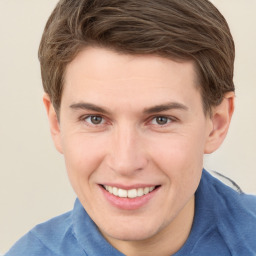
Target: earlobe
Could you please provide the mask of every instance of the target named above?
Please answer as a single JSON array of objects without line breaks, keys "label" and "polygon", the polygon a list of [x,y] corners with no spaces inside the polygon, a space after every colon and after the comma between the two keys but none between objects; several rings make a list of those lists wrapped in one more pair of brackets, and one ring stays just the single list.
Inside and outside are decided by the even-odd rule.
[{"label": "earlobe", "polygon": [[227,134],[232,116],[234,111],[234,100],[235,96],[234,92],[230,92],[226,93],[221,103],[217,106],[212,109],[212,114],[211,118],[212,126],[213,127],[207,139],[204,152],[205,154],[209,154],[213,152],[218,149],[224,140]]},{"label": "earlobe", "polygon": [[48,117],[48,121],[49,121],[51,135],[55,146],[57,150],[61,153],[63,153],[62,150],[61,141],[60,126],[58,118],[55,110],[51,102],[50,98],[48,94],[45,94],[43,97],[43,101],[45,106]]}]

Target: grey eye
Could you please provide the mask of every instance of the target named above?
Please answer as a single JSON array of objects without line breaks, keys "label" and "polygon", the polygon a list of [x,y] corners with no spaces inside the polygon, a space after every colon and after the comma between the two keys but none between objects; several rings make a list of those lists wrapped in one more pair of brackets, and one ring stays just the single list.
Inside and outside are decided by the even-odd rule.
[{"label": "grey eye", "polygon": [[157,116],[159,117],[155,117],[152,121],[153,124],[158,125],[164,125],[169,123],[170,122],[171,122],[170,118],[163,116]]},{"label": "grey eye", "polygon": [[90,116],[86,118],[86,121],[92,124],[97,125],[102,123],[103,119],[101,116]]},{"label": "grey eye", "polygon": [[158,117],[157,116],[156,121],[159,125],[163,125],[167,123],[168,123],[168,118],[164,117]]}]

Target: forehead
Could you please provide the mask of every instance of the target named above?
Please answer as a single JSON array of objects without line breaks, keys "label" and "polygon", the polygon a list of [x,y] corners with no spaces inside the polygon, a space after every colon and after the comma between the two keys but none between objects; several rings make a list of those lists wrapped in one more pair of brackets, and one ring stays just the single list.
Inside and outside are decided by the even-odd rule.
[{"label": "forehead", "polygon": [[[64,85],[63,98],[72,98],[73,101],[78,101],[83,99],[107,101],[111,104],[114,96],[116,104],[121,100],[126,102],[138,100],[138,103],[145,103],[155,101],[170,101],[174,100],[185,101],[191,99],[191,93],[198,94],[197,77],[193,61],[175,61],[154,55],[135,55],[121,54],[114,51],[103,48],[86,48],[78,54],[76,58],[67,66]],[[159,104],[159,102],[154,103]]]},{"label": "forehead", "polygon": [[[149,68],[166,75],[166,71],[170,73],[170,63],[171,65],[171,69],[177,71],[182,69],[185,75],[186,71],[190,72],[193,77],[193,79],[196,78],[196,72],[194,62],[191,60],[181,61],[183,60],[174,60],[170,58],[164,57],[154,54],[128,54],[120,53],[110,49],[98,47],[86,47],[80,52],[72,62],[67,65],[66,80],[69,75],[73,71],[78,68],[83,71],[88,78],[94,78],[98,77],[99,79],[103,76],[110,78],[121,79],[125,76],[133,75],[134,71],[139,70],[142,77],[145,72],[150,79],[155,78],[155,73],[151,74]],[[114,73],[109,73],[108,71],[113,68],[118,72]]]}]

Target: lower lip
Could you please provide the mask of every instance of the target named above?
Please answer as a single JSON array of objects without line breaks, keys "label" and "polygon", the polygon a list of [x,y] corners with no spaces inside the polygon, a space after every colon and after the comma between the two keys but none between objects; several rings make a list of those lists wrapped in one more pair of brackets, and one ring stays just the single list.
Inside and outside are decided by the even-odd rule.
[{"label": "lower lip", "polygon": [[121,198],[112,194],[107,191],[100,185],[99,185],[105,197],[110,204],[122,210],[135,210],[140,208],[147,204],[156,194],[160,187],[158,187],[151,192],[145,195],[139,197],[133,198]]}]

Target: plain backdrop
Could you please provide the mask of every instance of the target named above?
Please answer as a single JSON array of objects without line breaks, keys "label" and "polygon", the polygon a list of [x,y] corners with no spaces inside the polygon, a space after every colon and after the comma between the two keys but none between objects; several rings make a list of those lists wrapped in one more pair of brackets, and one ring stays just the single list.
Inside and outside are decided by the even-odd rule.
[{"label": "plain backdrop", "polygon": [[[35,225],[61,213],[72,209],[75,197],[67,178],[63,158],[55,149],[51,140],[46,116],[42,101],[43,90],[41,85],[39,63],[37,57],[37,52],[40,39],[45,23],[58,0],[33,1],[29,0],[0,0],[0,155],[0,253],[5,251],[21,236]],[[256,193],[256,170],[255,166],[256,156],[256,103],[255,99],[256,93],[256,0],[213,0],[215,4],[224,15],[230,25],[236,45],[235,81],[236,87],[236,109],[227,139],[220,149],[216,153],[205,157],[205,167],[210,170],[216,170],[235,180],[246,193]]]}]

